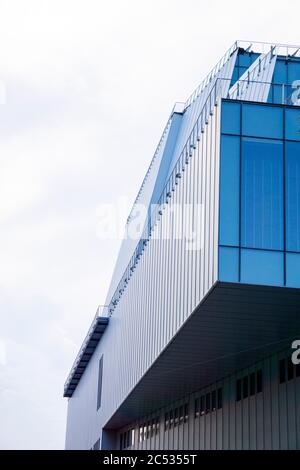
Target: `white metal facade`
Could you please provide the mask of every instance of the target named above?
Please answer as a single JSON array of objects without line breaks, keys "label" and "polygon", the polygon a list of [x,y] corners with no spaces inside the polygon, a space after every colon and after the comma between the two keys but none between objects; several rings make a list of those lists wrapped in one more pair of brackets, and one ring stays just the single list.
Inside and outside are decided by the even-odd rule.
[{"label": "white metal facade", "polygon": [[[128,270],[128,266],[136,248],[136,242],[128,240],[124,242],[108,294],[106,304],[112,303],[113,307],[108,326],[89,362],[68,404],[68,415],[66,441],[66,449],[91,449],[102,436],[103,428],[168,345],[218,279],[219,180],[220,160],[221,97],[266,102],[270,88],[277,54],[281,53],[285,46],[278,46],[276,50],[262,47],[260,51],[262,54],[239,80],[240,86],[235,85],[230,89],[231,78],[239,47],[237,43],[226,55],[201,86],[186,103],[165,188],[163,189],[160,210],[142,251]],[[191,421],[181,429],[189,429],[182,436],[185,448],[241,448],[237,428],[231,432],[231,419],[237,420],[237,410],[227,415],[225,405],[218,423],[222,422],[222,430],[218,431],[217,424],[210,423],[209,433],[201,438],[201,424],[198,432]],[[136,202],[149,203],[172,122],[172,114],[146,176]],[[195,228],[198,249],[188,249],[188,241],[183,237],[175,237],[187,226]],[[99,359],[103,356],[102,405],[97,412],[97,395]],[[168,435],[168,444],[160,438],[155,448],[180,448],[182,441],[176,441]],[[269,406],[255,402],[255,414],[259,407]],[[278,401],[278,394],[274,385],[273,399]],[[214,436],[212,441],[208,445],[207,436]],[[224,390],[230,388],[229,384],[224,383]],[[255,426],[261,426],[258,416]],[[295,46],[292,53],[299,54]],[[200,440],[193,444],[191,438]],[[130,275],[123,277],[127,269]],[[263,367],[271,367],[267,361]],[[123,282],[120,289],[117,284]],[[150,448],[152,443],[145,443]]]},{"label": "white metal facade", "polygon": [[[220,105],[214,107],[214,113],[208,117],[208,123],[186,164],[168,202],[164,205],[162,214],[152,231],[150,239],[136,267],[135,271],[112,316],[109,325],[73,395],[69,401],[66,445],[67,449],[90,449],[101,435],[101,429],[167,345],[217,279],[218,261],[218,209],[219,177],[220,125]],[[202,249],[188,250],[186,239],[165,239],[174,208],[178,204],[188,204],[192,207],[202,206],[201,229],[197,233],[198,242]],[[175,210],[173,230],[177,233],[189,224],[190,218],[195,216],[193,210],[180,212]],[[102,407],[96,412],[98,369],[98,362],[103,353],[103,366]]]}]

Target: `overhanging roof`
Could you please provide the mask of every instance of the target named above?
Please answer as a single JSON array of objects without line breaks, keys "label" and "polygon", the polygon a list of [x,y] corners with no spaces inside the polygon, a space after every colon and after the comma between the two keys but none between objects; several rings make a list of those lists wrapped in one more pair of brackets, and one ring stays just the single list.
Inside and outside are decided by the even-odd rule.
[{"label": "overhanging roof", "polygon": [[300,289],[223,283],[218,282],[190,317],[147,372],[105,425],[105,429],[117,429],[151,413],[170,403],[227,377],[233,373],[248,367],[278,351],[286,349],[300,333]]},{"label": "overhanging roof", "polygon": [[102,337],[109,322],[109,318],[96,315],[96,316],[81,347],[64,386],[64,397],[70,398],[73,394],[88,364],[98,344]]}]

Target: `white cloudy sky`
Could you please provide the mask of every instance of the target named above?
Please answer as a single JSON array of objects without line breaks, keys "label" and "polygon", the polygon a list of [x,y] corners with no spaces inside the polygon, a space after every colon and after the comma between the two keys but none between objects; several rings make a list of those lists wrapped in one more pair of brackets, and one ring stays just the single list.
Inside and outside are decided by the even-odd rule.
[{"label": "white cloudy sky", "polygon": [[289,0],[283,9],[282,2],[252,0],[244,4],[240,1],[160,0],[143,1],[139,0],[0,0],[0,81],[6,88],[6,103],[0,105],[0,421],[0,449],[63,448],[66,416],[66,400],[62,398],[63,383],[98,305],[104,302],[118,247],[118,241],[100,241],[96,234],[96,211],[100,204],[113,202],[124,196],[133,200],[174,102],[184,100],[236,38],[295,43],[299,42],[299,0]]}]

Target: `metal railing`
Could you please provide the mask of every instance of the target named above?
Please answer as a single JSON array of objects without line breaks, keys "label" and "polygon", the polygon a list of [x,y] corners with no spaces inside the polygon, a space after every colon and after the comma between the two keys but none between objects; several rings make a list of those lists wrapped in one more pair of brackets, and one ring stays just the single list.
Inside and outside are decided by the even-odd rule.
[{"label": "metal railing", "polygon": [[273,50],[273,53],[287,58],[290,57],[300,57],[300,45],[290,45],[277,43],[273,43],[253,41],[241,40],[237,40],[227,51],[217,64],[194,91],[190,96],[186,102],[185,106],[187,107],[193,102],[194,102],[207,86],[217,75],[235,51],[240,48],[248,52],[253,52],[261,54],[266,54]]},{"label": "metal railing", "polygon": [[226,52],[225,54],[205,78],[194,91],[190,96],[186,102],[185,105],[186,108],[198,98],[198,97],[203,91],[212,81],[220,71],[232,55],[238,48],[238,41],[236,41]]}]

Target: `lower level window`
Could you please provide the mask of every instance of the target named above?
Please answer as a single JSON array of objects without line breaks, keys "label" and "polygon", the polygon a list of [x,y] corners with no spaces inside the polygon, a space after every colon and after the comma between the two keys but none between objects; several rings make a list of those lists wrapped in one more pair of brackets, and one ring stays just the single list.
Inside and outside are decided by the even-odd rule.
[{"label": "lower level window", "polygon": [[120,434],[120,450],[126,449],[133,446],[134,444],[134,436],[135,432],[134,429],[130,429],[125,432]]},{"label": "lower level window", "polygon": [[263,388],[263,378],[262,369],[257,370],[257,371],[245,376],[240,379],[236,380],[236,401],[241,401],[242,398],[246,399],[250,396],[261,393]]}]

